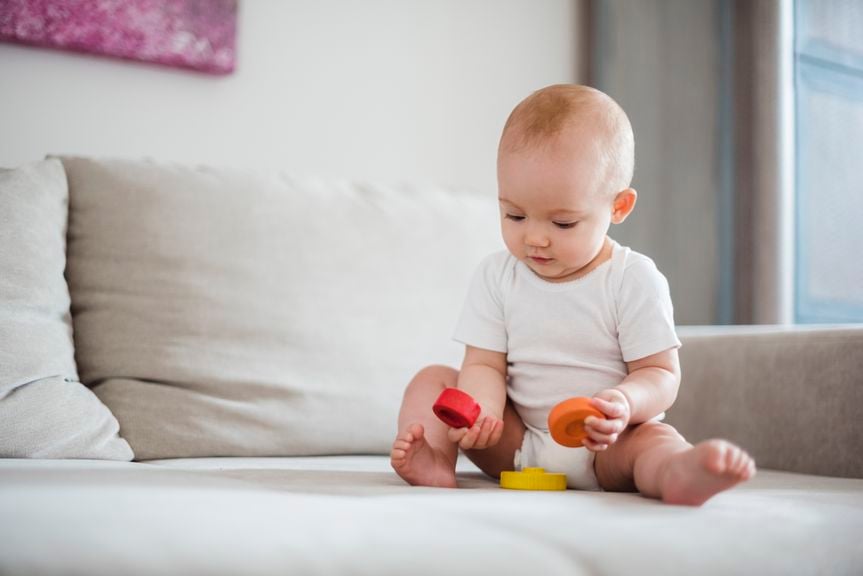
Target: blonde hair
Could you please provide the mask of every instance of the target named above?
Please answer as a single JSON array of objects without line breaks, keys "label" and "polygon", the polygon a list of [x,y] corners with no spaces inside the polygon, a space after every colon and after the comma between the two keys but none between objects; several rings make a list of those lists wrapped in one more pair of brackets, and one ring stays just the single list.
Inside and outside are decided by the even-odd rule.
[{"label": "blonde hair", "polygon": [[517,105],[508,118],[501,135],[499,153],[517,151],[531,146],[549,144],[562,135],[577,136],[580,131],[588,131],[596,141],[594,145],[599,154],[601,165],[599,169],[604,170],[608,191],[615,193],[630,187],[634,171],[634,137],[631,125],[625,112],[611,97],[594,88],[578,85],[561,84],[549,86],[534,92]]}]

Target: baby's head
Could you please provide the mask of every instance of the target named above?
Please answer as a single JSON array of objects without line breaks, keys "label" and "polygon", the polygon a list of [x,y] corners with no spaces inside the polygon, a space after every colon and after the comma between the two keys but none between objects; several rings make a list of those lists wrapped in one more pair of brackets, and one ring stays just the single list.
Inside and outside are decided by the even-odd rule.
[{"label": "baby's head", "polygon": [[602,92],[585,86],[555,85],[534,92],[513,110],[504,128],[498,151],[498,177],[503,236],[508,249],[540,276],[551,281],[561,281],[585,274],[601,257],[610,223],[621,223],[635,207],[636,192],[630,188],[634,165],[634,139],[629,119],[617,103]]},{"label": "baby's head", "polygon": [[592,170],[599,193],[615,193],[630,187],[634,168],[634,138],[629,120],[622,108],[611,98],[599,90],[582,85],[553,85],[534,92],[515,107],[506,122],[500,142],[499,151],[501,155],[529,148],[539,148],[548,151],[561,145],[579,144],[577,152],[590,155],[595,163]]}]

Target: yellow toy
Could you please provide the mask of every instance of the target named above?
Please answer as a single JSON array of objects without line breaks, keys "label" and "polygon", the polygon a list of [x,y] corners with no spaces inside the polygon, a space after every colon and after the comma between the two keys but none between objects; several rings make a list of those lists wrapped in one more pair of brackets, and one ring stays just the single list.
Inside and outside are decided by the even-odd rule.
[{"label": "yellow toy", "polygon": [[501,473],[500,482],[500,486],[505,489],[524,490],[559,491],[566,490],[566,475],[561,473],[546,473],[543,468],[526,468],[519,472],[515,471],[505,471]]}]

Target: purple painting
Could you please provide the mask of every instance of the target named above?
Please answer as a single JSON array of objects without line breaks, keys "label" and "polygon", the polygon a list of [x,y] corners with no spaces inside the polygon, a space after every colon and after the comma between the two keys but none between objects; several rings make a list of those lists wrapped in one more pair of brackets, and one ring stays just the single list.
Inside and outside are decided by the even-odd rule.
[{"label": "purple painting", "polygon": [[234,71],[237,10],[237,0],[0,0],[0,40],[110,56],[192,69],[215,74],[226,74]]}]

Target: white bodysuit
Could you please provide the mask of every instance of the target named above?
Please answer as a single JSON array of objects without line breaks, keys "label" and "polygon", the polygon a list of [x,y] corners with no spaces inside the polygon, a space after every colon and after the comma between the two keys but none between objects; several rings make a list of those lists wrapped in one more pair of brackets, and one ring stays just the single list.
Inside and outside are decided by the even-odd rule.
[{"label": "white bodysuit", "polygon": [[539,466],[551,471],[567,473],[569,487],[585,489],[598,489],[593,470],[593,454],[584,448],[566,448],[553,443],[548,434],[547,416],[553,406],[563,400],[576,396],[592,396],[598,391],[618,385],[627,375],[626,363],[681,345],[674,330],[673,311],[668,284],[651,259],[612,241],[612,257],[583,277],[569,282],[553,283],[544,280],[506,251],[486,256],[475,274],[454,338],[467,345],[507,354],[508,371],[507,394],[527,428],[521,450],[516,455],[515,468]]}]

